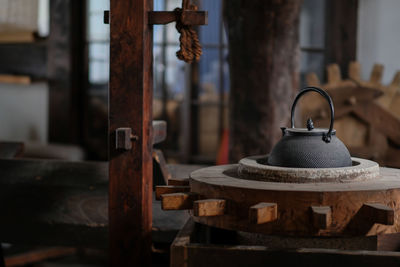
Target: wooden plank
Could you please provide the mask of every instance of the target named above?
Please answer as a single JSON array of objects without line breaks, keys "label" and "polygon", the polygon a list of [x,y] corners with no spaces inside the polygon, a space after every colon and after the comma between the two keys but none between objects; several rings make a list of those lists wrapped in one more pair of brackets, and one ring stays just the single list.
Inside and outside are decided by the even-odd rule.
[{"label": "wooden plank", "polygon": [[20,84],[27,85],[31,84],[31,79],[29,76],[23,75],[12,75],[0,74],[0,83],[5,83]]},{"label": "wooden plank", "polygon": [[250,207],[249,212],[249,217],[250,223],[257,224],[261,224],[273,221],[277,219],[278,215],[277,208],[277,204],[275,203],[268,203],[262,202],[264,203],[259,203]]},{"label": "wooden plank", "polygon": [[[152,125],[152,68],[152,39],[153,35],[152,26],[148,24],[148,12],[153,10],[153,0],[128,0],[124,1],[110,0],[110,71],[109,94],[109,175],[110,179],[109,190],[109,222],[110,244],[110,266],[149,266],[151,262],[152,194],[152,157],[151,153],[153,140]],[[113,142],[115,138],[115,130],[122,127],[131,127],[133,134],[139,137],[132,145],[132,149],[128,151],[119,151],[115,149]]]},{"label": "wooden plank", "polygon": [[379,105],[373,102],[367,102],[362,105],[357,105],[354,109],[354,113],[359,117],[371,125],[372,125],[378,130],[382,132],[396,144],[400,144],[400,120],[394,116],[388,111]]},{"label": "wooden plank", "polygon": [[[267,263],[273,266],[320,266],[324,262],[330,262],[329,266],[346,266],[350,265],[359,266],[398,266],[400,263],[400,252],[386,251],[353,250],[349,250],[322,248],[296,248],[292,247],[284,248],[275,248],[270,242],[267,246],[263,245],[249,245],[240,241],[234,244],[225,244],[223,240],[219,240],[219,245],[211,243],[204,244],[198,241],[202,238],[195,235],[199,232],[199,226],[190,219],[179,233],[175,239],[171,246],[171,267],[184,266],[189,266],[193,267],[202,266],[263,266]],[[366,239],[372,237],[363,237]]]},{"label": "wooden plank", "polygon": [[332,222],[332,215],[331,208],[328,206],[313,206],[311,207],[312,215],[312,221],[315,228],[320,229],[326,229],[330,227]]},{"label": "wooden plank", "polygon": [[[149,20],[149,24],[167,24],[176,21],[179,14],[175,12],[167,11],[151,11],[148,16]],[[206,11],[185,11],[185,15],[182,17],[183,21],[182,19],[183,24],[188,25],[207,25],[208,23],[208,12]]]},{"label": "wooden plank", "polygon": [[0,142],[0,158],[3,159],[9,159],[22,156],[24,149],[24,143],[18,142]]},{"label": "wooden plank", "polygon": [[193,212],[194,216],[203,217],[216,216],[225,214],[226,208],[226,201],[222,199],[203,199],[205,200],[200,200],[194,201],[193,206]]},{"label": "wooden plank", "polygon": [[35,250],[17,254],[15,255],[7,256],[5,259],[5,264],[7,267],[20,266],[37,263],[46,260],[72,255],[77,253],[77,248],[59,247],[50,247],[52,248],[35,249]]}]

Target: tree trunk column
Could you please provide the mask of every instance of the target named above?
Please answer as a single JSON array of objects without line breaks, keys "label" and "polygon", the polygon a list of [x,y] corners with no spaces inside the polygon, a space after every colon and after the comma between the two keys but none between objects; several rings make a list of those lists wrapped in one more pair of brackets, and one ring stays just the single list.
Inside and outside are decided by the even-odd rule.
[{"label": "tree trunk column", "polygon": [[230,100],[230,162],[236,162],[245,156],[269,153],[273,146],[281,137],[280,127],[287,126],[290,118],[290,106],[298,89],[299,73],[299,14],[302,1],[292,0],[271,1],[257,0],[248,1],[244,0],[229,0],[224,2],[224,14],[228,29],[230,70],[231,83]]}]

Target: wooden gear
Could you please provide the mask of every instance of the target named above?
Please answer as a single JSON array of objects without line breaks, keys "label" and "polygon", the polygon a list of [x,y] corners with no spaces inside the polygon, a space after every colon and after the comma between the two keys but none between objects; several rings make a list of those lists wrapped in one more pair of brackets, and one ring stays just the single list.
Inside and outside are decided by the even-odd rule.
[{"label": "wooden gear", "polygon": [[[371,73],[369,81],[363,81],[360,77],[360,71],[361,67],[358,62],[350,62],[349,67],[349,79],[342,79],[338,65],[334,64],[327,66],[327,83],[322,85],[314,72],[307,75],[307,82],[309,86],[319,86],[326,90],[332,98],[335,105],[335,128],[339,137],[349,149],[352,156],[367,158],[379,162],[381,165],[393,167],[400,167],[400,161],[398,156],[400,152],[400,74],[398,71],[389,85],[383,85],[381,81],[383,73],[383,65],[375,64]],[[300,102],[303,120],[312,117],[316,125],[327,127],[329,112],[325,104],[319,96],[315,94],[309,94]]]}]

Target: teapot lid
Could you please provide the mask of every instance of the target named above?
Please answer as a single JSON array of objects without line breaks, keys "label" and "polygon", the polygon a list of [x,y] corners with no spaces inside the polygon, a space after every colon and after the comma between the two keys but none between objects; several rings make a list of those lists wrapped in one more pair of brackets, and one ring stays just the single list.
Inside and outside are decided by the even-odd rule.
[{"label": "teapot lid", "polygon": [[[286,135],[295,136],[322,136],[330,131],[328,130],[330,129],[322,128],[314,128],[313,122],[311,118],[307,118],[307,128],[293,128],[295,127],[290,128],[282,127],[281,129]],[[331,135],[335,135],[336,134],[336,130],[332,128]]]}]

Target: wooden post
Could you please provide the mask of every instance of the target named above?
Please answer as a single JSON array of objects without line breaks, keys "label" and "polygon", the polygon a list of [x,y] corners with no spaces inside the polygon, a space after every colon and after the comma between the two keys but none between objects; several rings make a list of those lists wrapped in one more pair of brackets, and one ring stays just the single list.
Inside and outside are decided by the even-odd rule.
[{"label": "wooden post", "polygon": [[[110,247],[110,266],[151,266],[152,190],[152,51],[152,25],[148,23],[148,11],[152,11],[153,5],[153,0],[110,0],[110,57],[109,112],[109,221]],[[132,148],[128,150],[116,148],[116,132],[117,128],[131,128],[133,135],[138,137],[132,140]]]},{"label": "wooden post", "polygon": [[354,61],[356,57],[357,39],[357,30],[358,8],[358,0],[327,0],[326,15],[326,41],[325,64],[337,63],[342,71],[344,77],[348,77],[348,65],[350,61]]},{"label": "wooden post", "polygon": [[270,151],[273,146],[281,137],[280,127],[289,125],[290,109],[295,93],[299,88],[299,15],[302,2],[297,0],[271,1],[256,0],[252,1],[236,0],[224,1],[224,14],[228,27],[230,71],[231,82],[230,101],[230,161],[235,162],[247,155],[265,154]]}]

